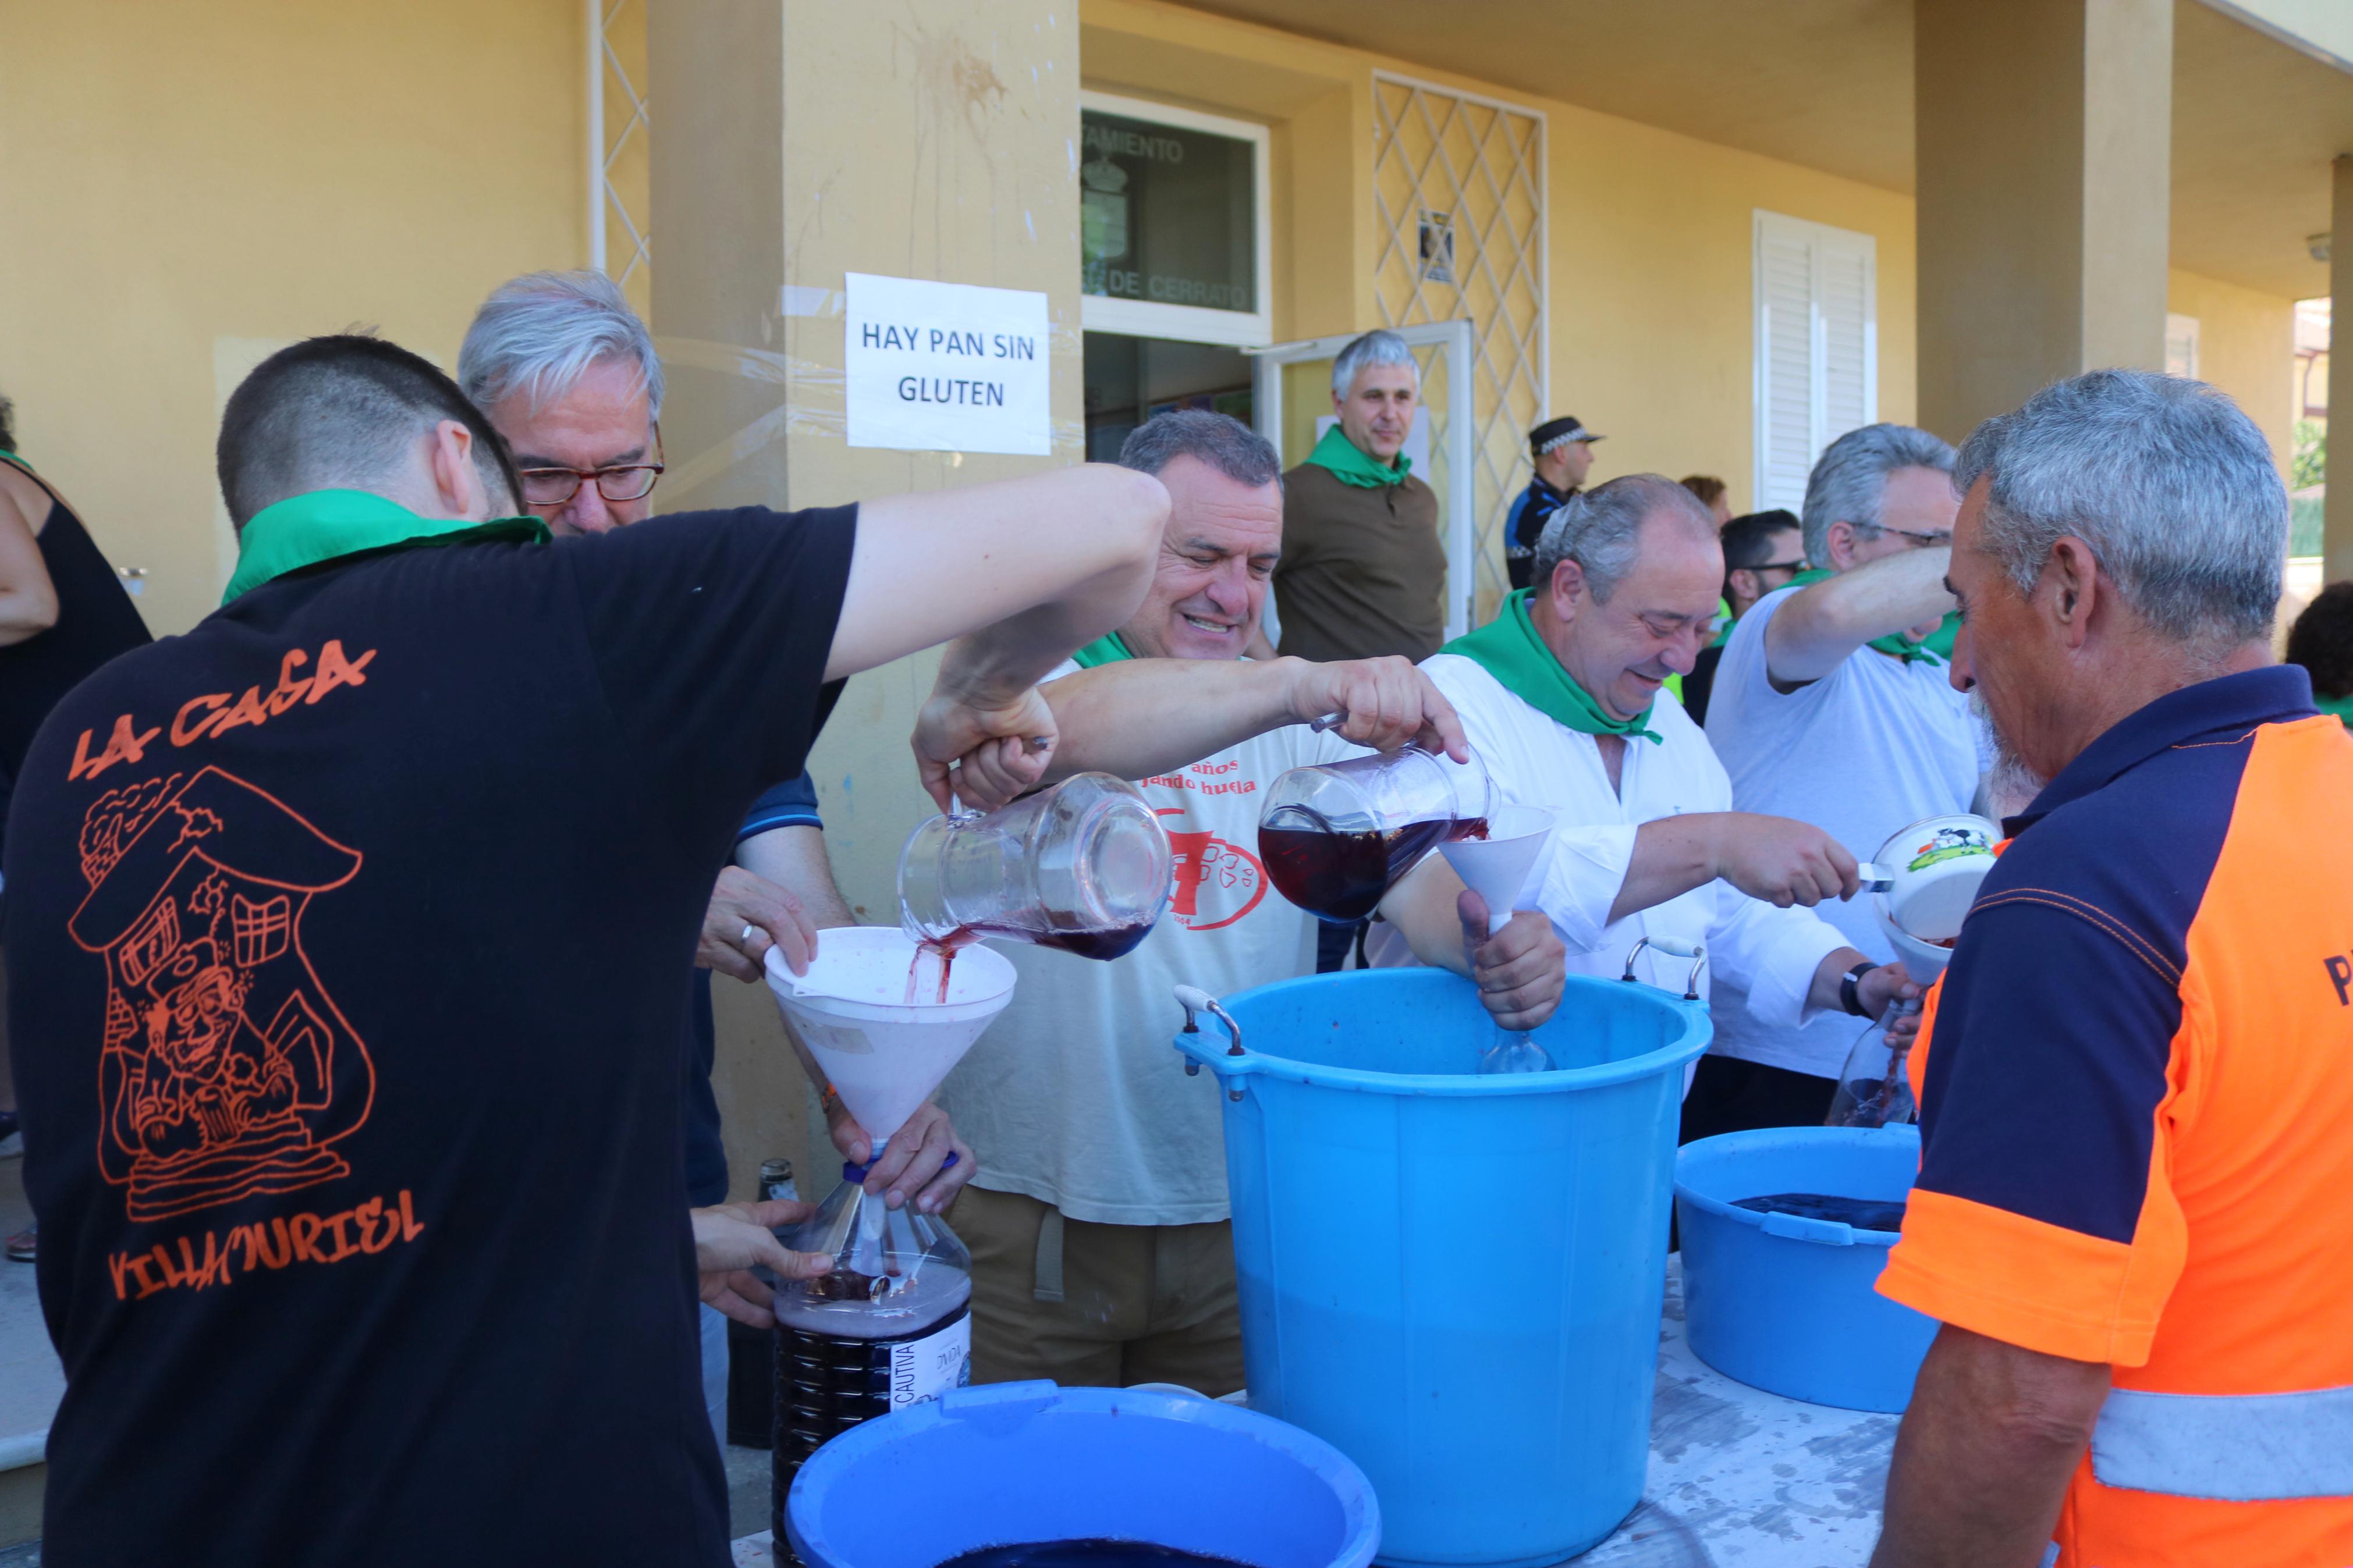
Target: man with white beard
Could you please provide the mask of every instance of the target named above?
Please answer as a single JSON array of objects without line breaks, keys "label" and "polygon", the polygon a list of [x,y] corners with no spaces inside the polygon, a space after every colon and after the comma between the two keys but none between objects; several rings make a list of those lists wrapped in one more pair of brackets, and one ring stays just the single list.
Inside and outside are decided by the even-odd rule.
[{"label": "man with white beard", "polygon": [[[1875,1019],[1909,988],[1901,964],[1875,965],[1831,926],[1799,906],[1850,897],[1857,890],[1856,859],[1819,828],[1784,818],[1735,812],[1726,773],[1678,702],[1659,698],[1668,674],[1688,671],[1711,632],[1724,571],[1713,515],[1679,484],[1654,474],[1617,478],[1558,509],[1538,545],[1531,587],[1510,595],[1496,621],[1451,644],[1421,666],[1458,712],[1466,736],[1493,777],[1502,802],[1547,809],[1556,817],[1556,849],[1537,899],[1567,945],[1569,973],[1619,976],[1638,941],[1650,939],[1636,977],[1681,992],[1689,969],[1657,944],[1704,945],[1712,975],[1738,987],[1757,1023],[1788,1028],[1837,1010]],[[1407,963],[1402,943],[1382,932],[1375,962]]]}]

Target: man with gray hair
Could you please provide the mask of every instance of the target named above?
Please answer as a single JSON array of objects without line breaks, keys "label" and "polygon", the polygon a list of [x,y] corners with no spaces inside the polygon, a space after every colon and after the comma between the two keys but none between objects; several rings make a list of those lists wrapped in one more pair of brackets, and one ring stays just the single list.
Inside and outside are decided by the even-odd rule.
[{"label": "man with gray hair", "polygon": [[[1224,415],[1189,409],[1159,415],[1128,436],[1121,464],[1158,477],[1172,500],[1155,583],[1136,615],[1050,676],[1041,689],[1060,739],[1043,763],[1019,749],[964,759],[956,786],[967,804],[993,805],[1045,781],[1092,769],[1134,780],[1167,827],[1177,866],[1174,906],[1134,952],[1103,963],[1035,946],[1008,950],[1022,976],[1013,999],[941,1094],[979,1153],[979,1170],[950,1216],[972,1253],[975,1380],[1045,1379],[1092,1385],[1170,1381],[1219,1395],[1242,1385],[1241,1344],[1218,1093],[1186,1075],[1167,1043],[1171,985],[1182,982],[1220,995],[1310,972],[1317,921],[1271,889],[1259,853],[1258,819],[1269,786],[1282,772],[1416,740],[1462,755],[1455,718],[1426,678],[1400,658],[1326,663],[1246,658],[1284,539],[1278,458],[1265,439]],[[1424,961],[1473,977],[1499,1023],[1524,1028],[1548,1016],[1562,991],[1562,945],[1540,917],[1524,914],[1490,937],[1482,906],[1434,854],[1383,899],[1382,917]],[[1314,732],[1309,722],[1332,711],[1346,715],[1336,731]]]},{"label": "man with gray hair", "polygon": [[1446,552],[1438,530],[1438,499],[1403,452],[1419,408],[1419,372],[1410,346],[1392,331],[1374,331],[1351,341],[1333,361],[1332,398],[1335,420],[1304,462],[1284,475],[1282,556],[1274,579],[1283,654],[1320,660],[1398,656],[1416,661],[1434,652],[1444,637]]},{"label": "man with gray hair", "polygon": [[[659,426],[666,380],[649,332],[614,281],[597,270],[526,274],[494,289],[469,328],[459,356],[459,384],[506,442],[516,461],[522,505],[560,539],[597,535],[646,520],[663,466]],[[814,787],[804,774],[772,785],[754,804],[736,832],[733,863],[720,868],[702,926],[683,1033],[683,1134],[690,1202],[701,1209],[725,1203],[731,1187],[713,1081],[716,1035],[708,973],[714,970],[748,984],[762,981],[765,952],[774,943],[796,970],[805,969],[822,929],[857,924],[832,876]],[[870,1191],[901,1194],[932,1213],[944,1209],[971,1171],[969,1153],[941,1169],[960,1148],[944,1113],[926,1104],[867,1173]],[[729,1358],[725,1318],[707,1304],[701,1314],[702,1369],[708,1412],[723,1442]],[[872,1153],[864,1134],[806,1054],[802,1063],[821,1092],[831,1139],[845,1159],[865,1165]]]},{"label": "man with gray hair", "polygon": [[[1951,650],[1950,596],[1943,585],[1957,502],[1950,485],[1952,450],[1943,439],[1912,426],[1879,423],[1846,433],[1824,451],[1810,475],[1800,523],[1811,569],[1757,602],[1736,624],[1713,678],[1705,732],[1730,775],[1738,808],[1794,817],[1823,828],[1856,858],[1871,858],[1890,836],[1922,819],[1969,810],[1984,765],[1980,730],[1945,678]],[[1769,1026],[1741,1008],[1738,982],[1720,973],[1716,983],[1727,1004],[1684,1109],[1683,1140],[1757,1127],[1821,1123],[1857,1030],[1836,1017],[1800,1026]],[[1823,911],[1854,946],[1880,962],[1894,955],[1865,900]]]},{"label": "man with gray hair", "polygon": [[[1506,804],[1544,809],[1556,821],[1555,850],[1535,900],[1567,945],[1570,973],[1618,977],[1639,941],[1651,942],[1634,973],[1649,984],[1683,989],[1690,966],[1667,955],[1704,944],[1712,973],[1736,984],[1757,1021],[1786,1028],[1836,1008],[1854,1016],[1877,1016],[1906,988],[1901,965],[1875,966],[1831,926],[1799,906],[1851,897],[1857,889],[1857,861],[1818,827],[1733,810],[1732,786],[1699,730],[1662,689],[1669,674],[1688,673],[1711,631],[1724,570],[1713,513],[1680,485],[1655,474],[1621,477],[1571,499],[1556,510],[1537,545],[1532,587],[1513,593],[1495,620],[1451,644],[1421,667],[1450,702]],[[1376,963],[1404,961],[1385,931],[1374,944]]]},{"label": "man with gray hair", "polygon": [[2002,747],[2044,784],[1978,893],[1911,1057],[1922,1110],[1921,1172],[1879,1289],[1943,1324],[1921,1368],[1896,1443],[1876,1568],[2344,1563],[2353,1551],[2353,847],[2343,817],[2353,791],[2353,740],[2315,707],[2304,670],[2273,664],[2269,637],[2287,544],[2287,499],[2264,437],[2232,402],[2202,383],[2106,370],[2059,384],[1978,429],[1963,448],[1949,578],[1965,617],[1949,679],[1982,698]]}]

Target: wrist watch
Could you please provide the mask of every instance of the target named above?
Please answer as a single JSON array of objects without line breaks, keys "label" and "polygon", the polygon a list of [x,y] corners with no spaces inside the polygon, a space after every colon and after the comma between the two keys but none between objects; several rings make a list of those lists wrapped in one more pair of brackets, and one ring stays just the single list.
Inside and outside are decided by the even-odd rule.
[{"label": "wrist watch", "polygon": [[1866,959],[1854,965],[1841,977],[1840,998],[1843,1010],[1853,1016],[1868,1018],[1870,1015],[1862,1005],[1859,994],[1859,982],[1878,965]]}]

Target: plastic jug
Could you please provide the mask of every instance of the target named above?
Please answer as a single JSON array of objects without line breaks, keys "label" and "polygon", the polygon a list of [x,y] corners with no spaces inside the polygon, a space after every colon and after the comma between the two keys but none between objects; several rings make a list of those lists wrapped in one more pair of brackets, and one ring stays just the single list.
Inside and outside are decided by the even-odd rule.
[{"label": "plastic jug", "polygon": [[1465,764],[1410,744],[1394,752],[1293,769],[1278,777],[1271,787],[1260,820],[1260,854],[1272,885],[1293,903],[1331,922],[1352,922],[1371,915],[1387,891],[1430,848],[1453,838],[1483,838],[1497,796],[1491,777],[1475,755]]},{"label": "plastic jug", "polygon": [[986,936],[1027,942],[1106,960],[1121,956],[1139,944],[1169,904],[1174,881],[1170,841],[1148,803],[1134,785],[1104,773],[1087,772],[986,816],[934,816],[917,826],[903,847],[897,872],[902,930],[911,939],[939,947],[955,948]]}]

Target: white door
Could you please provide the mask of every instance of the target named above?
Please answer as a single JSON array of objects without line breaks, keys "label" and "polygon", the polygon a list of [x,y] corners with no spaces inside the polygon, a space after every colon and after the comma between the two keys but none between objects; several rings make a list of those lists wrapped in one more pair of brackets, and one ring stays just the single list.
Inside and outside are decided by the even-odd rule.
[{"label": "white door", "polygon": [[[1475,429],[1472,407],[1472,322],[1458,320],[1389,329],[1414,349],[1421,374],[1422,403],[1405,450],[1440,500],[1440,529],[1447,551],[1446,636],[1451,638],[1469,631],[1476,582],[1474,498]],[[1348,333],[1246,350],[1253,360],[1253,418],[1257,430],[1274,445],[1286,468],[1303,462],[1333,419],[1329,386],[1331,363],[1358,333]],[[1265,622],[1270,641],[1279,638],[1279,626],[1271,596]]]}]

